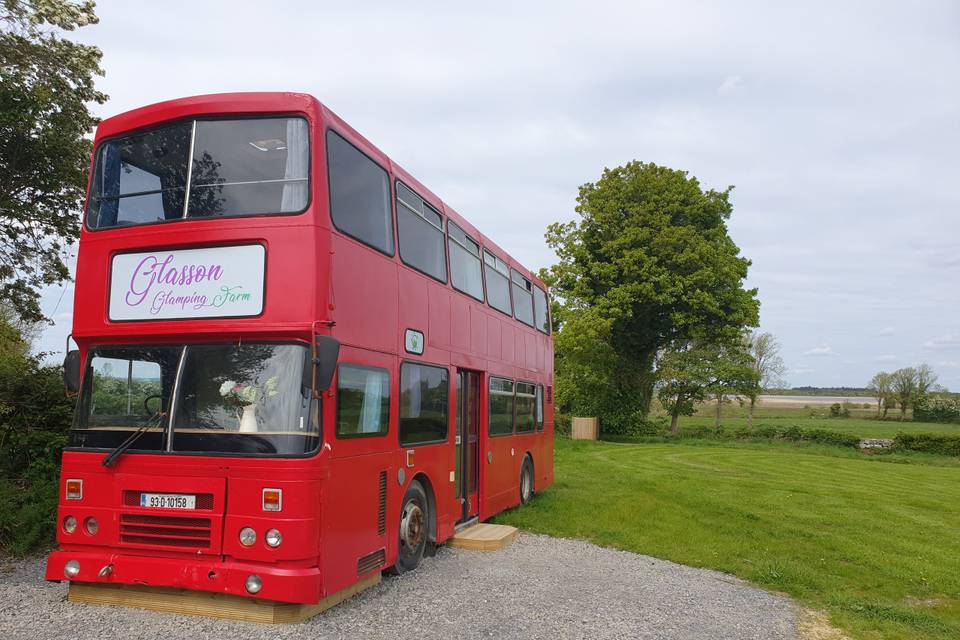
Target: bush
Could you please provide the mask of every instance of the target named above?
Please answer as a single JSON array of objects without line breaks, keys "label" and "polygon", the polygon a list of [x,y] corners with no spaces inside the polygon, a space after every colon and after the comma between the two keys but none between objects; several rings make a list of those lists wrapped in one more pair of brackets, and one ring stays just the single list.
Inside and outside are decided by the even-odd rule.
[{"label": "bush", "polygon": [[637,420],[630,425],[628,435],[636,437],[647,437],[660,435],[668,432],[669,424],[665,417],[660,419],[646,420]]},{"label": "bush", "polygon": [[894,440],[894,449],[903,450],[951,456],[960,456],[960,435],[921,433],[898,433]]},{"label": "bush", "polygon": [[960,424],[960,398],[954,397],[937,396],[928,398],[920,402],[914,407],[913,415],[914,421],[945,423],[956,423]]},{"label": "bush", "polygon": [[569,414],[555,413],[554,418],[554,428],[557,435],[568,437],[571,435],[572,418]]},{"label": "bush", "polygon": [[29,354],[29,347],[6,318],[0,314],[0,549],[22,555],[52,541],[56,524],[55,519],[58,492],[60,456],[70,424],[74,402],[65,396],[60,367],[43,366],[39,358]]},{"label": "bush", "polygon": [[[821,429],[806,429],[796,426],[785,427],[761,426],[753,429],[739,428],[729,431],[722,428],[698,427],[681,430],[680,437],[697,439],[736,440],[759,440],[797,442],[805,442],[851,448],[857,448],[860,440],[857,436]],[[660,435],[666,435],[665,430],[660,430]]]},{"label": "bush", "polygon": [[860,438],[856,436],[848,434],[821,429],[808,429],[803,431],[803,440],[816,443],[855,448],[859,447]]},{"label": "bush", "polygon": [[840,417],[845,418],[850,416],[850,408],[848,403],[833,403],[830,407],[829,411],[831,417]]}]

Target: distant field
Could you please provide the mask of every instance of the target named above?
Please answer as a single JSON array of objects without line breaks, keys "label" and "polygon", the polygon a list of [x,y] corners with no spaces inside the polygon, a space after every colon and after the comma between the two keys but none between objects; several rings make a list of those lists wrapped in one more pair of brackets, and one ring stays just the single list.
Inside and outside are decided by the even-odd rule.
[{"label": "distant field", "polygon": [[[899,432],[960,434],[960,425],[952,424],[927,423],[895,420],[896,415],[890,412],[888,420],[876,420],[876,409],[852,408],[850,418],[834,418],[829,415],[829,403],[812,403],[802,404],[764,401],[755,409],[754,426],[797,426],[803,428],[817,428],[852,434],[864,438],[892,438]],[[681,429],[689,427],[714,426],[716,404],[706,403],[699,406],[695,416],[680,418]],[[735,402],[722,405],[721,424],[726,428],[746,427],[747,409]]]},{"label": "distant field", "polygon": [[833,622],[855,639],[960,639],[960,461],[949,458],[896,457],[869,458],[849,449],[769,443],[722,443],[698,441],[646,444],[575,442],[558,438],[555,458],[556,484],[527,506],[498,516],[497,521],[556,536],[580,538],[697,567],[715,568],[794,597],[806,606],[828,612]]}]

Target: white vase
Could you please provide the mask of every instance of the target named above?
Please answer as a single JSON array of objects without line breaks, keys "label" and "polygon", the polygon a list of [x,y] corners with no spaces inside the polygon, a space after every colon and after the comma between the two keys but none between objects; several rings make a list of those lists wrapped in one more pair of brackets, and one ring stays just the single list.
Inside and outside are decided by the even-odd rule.
[{"label": "white vase", "polygon": [[258,431],[258,427],[255,412],[255,405],[251,404],[242,407],[242,413],[239,424],[239,433],[254,433]]}]

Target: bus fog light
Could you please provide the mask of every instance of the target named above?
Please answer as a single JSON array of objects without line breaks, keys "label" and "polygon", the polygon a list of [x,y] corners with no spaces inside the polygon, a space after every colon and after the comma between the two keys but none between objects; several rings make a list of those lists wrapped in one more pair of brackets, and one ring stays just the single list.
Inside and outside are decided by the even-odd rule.
[{"label": "bus fog light", "polygon": [[63,529],[66,533],[71,534],[75,532],[77,528],[77,519],[73,516],[66,516],[63,521],[62,525]]},{"label": "bus fog light", "polygon": [[262,587],[262,582],[260,578],[254,574],[250,574],[246,579],[245,583],[245,587],[248,593],[255,594],[259,592]]},{"label": "bus fog light", "polygon": [[64,569],[64,573],[67,578],[74,578],[79,574],[80,570],[80,565],[78,561],[74,560],[70,560],[65,564]]},{"label": "bus fog light", "polygon": [[256,534],[255,530],[250,527],[245,527],[240,530],[239,539],[241,544],[248,547],[254,544],[256,540]]},{"label": "bus fog light", "polygon": [[282,540],[282,536],[277,529],[271,529],[266,532],[265,536],[265,540],[267,544],[271,547],[277,547],[281,544]]},{"label": "bus fog light", "polygon": [[99,527],[97,520],[93,517],[88,517],[85,521],[85,528],[88,534],[92,536],[97,534]]}]

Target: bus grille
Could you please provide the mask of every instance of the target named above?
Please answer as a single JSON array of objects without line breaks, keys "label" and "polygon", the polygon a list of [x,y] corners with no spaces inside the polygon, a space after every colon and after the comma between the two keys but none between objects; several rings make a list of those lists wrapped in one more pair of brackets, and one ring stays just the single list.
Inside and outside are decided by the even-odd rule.
[{"label": "bus grille", "polygon": [[357,572],[359,577],[361,576],[383,566],[385,562],[385,549],[382,548],[358,559]]},{"label": "bus grille", "polygon": [[172,547],[195,549],[207,549],[211,547],[211,522],[209,518],[182,517],[151,515],[120,514],[120,541],[127,544]]},{"label": "bus grille", "polygon": [[378,516],[377,527],[379,536],[385,535],[386,531],[386,512],[387,490],[387,471],[381,471],[379,478],[379,493]]}]

